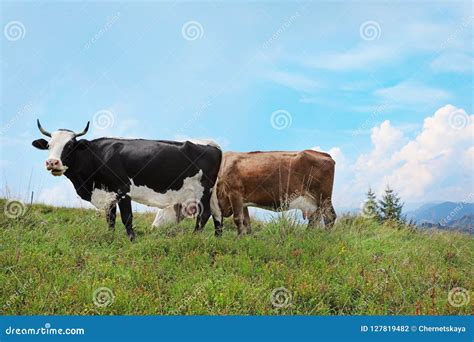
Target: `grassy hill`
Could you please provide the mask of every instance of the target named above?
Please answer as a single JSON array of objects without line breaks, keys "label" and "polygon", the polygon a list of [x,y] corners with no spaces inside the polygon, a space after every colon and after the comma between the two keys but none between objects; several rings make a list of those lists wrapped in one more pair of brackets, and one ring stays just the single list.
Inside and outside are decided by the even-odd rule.
[{"label": "grassy hill", "polygon": [[457,308],[448,303],[448,292],[455,287],[473,289],[473,236],[452,232],[424,232],[391,225],[382,225],[362,218],[342,217],[332,230],[308,229],[285,218],[269,223],[253,222],[253,235],[237,239],[232,223],[226,222],[224,236],[219,239],[214,238],[212,225],[208,224],[203,234],[192,234],[193,221],[186,221],[179,225],[158,230],[150,228],[153,217],[149,214],[135,214],[137,238],[134,243],[129,242],[119,219],[114,233],[107,230],[104,217],[91,210],[56,208],[40,205],[29,206],[23,216],[11,219],[4,214],[5,200],[0,200],[0,314],[223,314],[301,314],[305,315],[404,314],[473,314],[473,301]]}]

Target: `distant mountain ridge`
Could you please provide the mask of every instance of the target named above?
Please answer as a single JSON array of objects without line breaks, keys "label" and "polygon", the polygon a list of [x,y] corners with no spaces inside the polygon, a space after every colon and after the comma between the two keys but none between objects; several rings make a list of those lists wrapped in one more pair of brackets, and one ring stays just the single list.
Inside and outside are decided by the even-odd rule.
[{"label": "distant mountain ridge", "polygon": [[407,219],[415,222],[422,227],[431,228],[436,228],[454,230],[459,230],[473,233],[474,229],[474,203],[462,202],[444,202],[436,204],[429,203],[421,206],[417,209],[406,213]]}]

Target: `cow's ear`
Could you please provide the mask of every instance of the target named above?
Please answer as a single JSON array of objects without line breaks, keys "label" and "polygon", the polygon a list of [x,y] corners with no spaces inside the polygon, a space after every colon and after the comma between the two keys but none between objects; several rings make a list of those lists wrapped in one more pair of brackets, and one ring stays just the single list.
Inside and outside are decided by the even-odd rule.
[{"label": "cow's ear", "polygon": [[32,145],[36,148],[42,150],[47,150],[48,148],[48,142],[44,139],[37,139],[32,142]]},{"label": "cow's ear", "polygon": [[85,139],[82,139],[77,141],[77,145],[76,149],[79,150],[83,150],[89,148],[90,143],[89,141]]}]

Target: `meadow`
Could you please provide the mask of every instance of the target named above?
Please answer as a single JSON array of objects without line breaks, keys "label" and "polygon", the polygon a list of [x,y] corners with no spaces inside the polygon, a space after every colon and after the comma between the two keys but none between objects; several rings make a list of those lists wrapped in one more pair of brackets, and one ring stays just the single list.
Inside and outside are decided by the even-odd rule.
[{"label": "meadow", "polygon": [[215,239],[213,225],[209,222],[202,234],[193,234],[194,221],[186,220],[178,225],[157,229],[151,228],[152,214],[135,214],[136,242],[130,243],[118,218],[115,231],[109,231],[102,215],[93,210],[51,207],[43,205],[27,206],[23,214],[13,219],[4,214],[5,200],[0,200],[0,310],[2,315],[110,315],[114,314],[141,315],[391,315],[473,315],[473,300],[465,302],[469,292],[458,294],[454,304],[447,299],[452,288],[473,289],[474,238],[470,235],[443,231],[424,231],[397,224],[383,224],[357,216],[342,216],[332,230],[309,228],[295,222],[287,214],[267,223],[254,221],[252,235],[237,238],[232,221],[226,221],[223,237]]}]

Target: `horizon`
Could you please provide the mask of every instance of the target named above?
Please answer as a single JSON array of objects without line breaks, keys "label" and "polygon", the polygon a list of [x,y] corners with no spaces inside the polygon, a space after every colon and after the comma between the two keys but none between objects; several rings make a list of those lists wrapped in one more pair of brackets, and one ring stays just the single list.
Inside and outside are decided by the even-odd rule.
[{"label": "horizon", "polygon": [[79,131],[91,120],[91,130],[84,138],[91,139],[108,135],[163,140],[184,140],[190,138],[212,138],[226,151],[285,150],[315,149],[329,153],[336,161],[336,177],[333,197],[335,208],[360,208],[370,186],[379,198],[388,184],[397,192],[404,203],[461,202],[471,203],[474,192],[474,121],[472,98],[473,80],[472,1],[438,2],[428,6],[415,2],[394,4],[389,2],[365,3],[237,3],[23,3],[2,1],[1,96],[0,163],[2,171],[2,196],[28,201],[32,190],[35,194],[34,201],[54,205],[86,207],[91,205],[78,199],[73,186],[65,177],[52,177],[43,167],[46,153],[34,149],[30,143],[41,136],[36,127],[37,117],[48,131],[64,128]]}]

